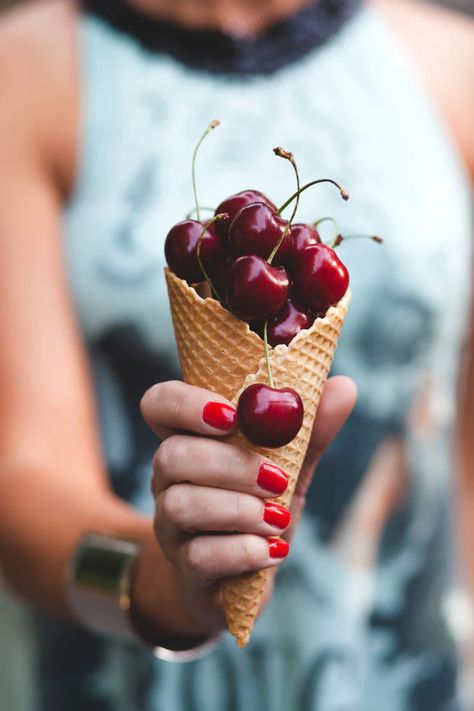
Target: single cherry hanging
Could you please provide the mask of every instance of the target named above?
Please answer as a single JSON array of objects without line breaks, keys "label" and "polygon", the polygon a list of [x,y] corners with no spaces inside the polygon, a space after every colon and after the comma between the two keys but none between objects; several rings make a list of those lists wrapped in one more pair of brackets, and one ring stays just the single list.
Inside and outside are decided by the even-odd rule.
[{"label": "single cherry hanging", "polygon": [[237,413],[239,427],[244,434],[253,444],[267,448],[278,448],[284,446],[294,439],[300,430],[303,421],[304,411],[302,400],[296,391],[291,388],[283,388],[279,389],[260,383],[249,385],[242,393],[238,402]]}]

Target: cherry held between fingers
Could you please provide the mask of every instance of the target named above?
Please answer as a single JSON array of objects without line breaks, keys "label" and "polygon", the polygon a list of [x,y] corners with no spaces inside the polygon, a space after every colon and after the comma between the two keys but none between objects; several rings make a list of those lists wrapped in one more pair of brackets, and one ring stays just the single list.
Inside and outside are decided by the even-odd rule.
[{"label": "cherry held between fingers", "polygon": [[268,448],[278,448],[287,444],[295,438],[301,427],[304,415],[304,407],[301,399],[297,392],[291,388],[276,389],[261,383],[257,383],[247,387],[240,395],[237,408],[237,414],[239,427],[248,440],[256,445]]}]

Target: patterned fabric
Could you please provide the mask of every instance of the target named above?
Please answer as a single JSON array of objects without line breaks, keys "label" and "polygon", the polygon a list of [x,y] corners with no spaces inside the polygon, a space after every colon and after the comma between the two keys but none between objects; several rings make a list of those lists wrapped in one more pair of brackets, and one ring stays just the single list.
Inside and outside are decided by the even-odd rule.
[{"label": "patterned fabric", "polygon": [[[38,622],[41,708],[45,711],[83,710],[112,711],[193,711],[265,711],[453,711],[461,708],[457,691],[457,654],[444,611],[453,587],[450,514],[451,442],[459,352],[463,342],[468,302],[470,211],[468,184],[460,162],[432,105],[423,93],[389,30],[373,11],[362,10],[336,37],[268,77],[225,77],[191,69],[166,54],[151,52],[95,17],[85,17],[81,27],[84,113],[80,169],[74,197],[65,215],[65,236],[72,289],[94,371],[104,451],[115,491],[144,510],[151,511],[150,462],[156,442],[139,417],[138,401],[149,384],[179,374],[162,270],[164,238],[170,226],[192,206],[189,159],[197,137],[212,117],[223,122],[203,148],[198,168],[201,200],[207,206],[244,187],[257,187],[279,204],[294,190],[289,166],[273,157],[271,148],[279,143],[296,153],[304,179],[327,175],[343,181],[353,197],[346,205],[328,185],[303,197],[300,218],[314,219],[328,213],[338,218],[342,232],[376,232],[386,237],[384,248],[368,242],[349,242],[340,249],[352,275],[353,301],[333,371],[354,376],[361,391],[356,411],[321,465],[289,559],[283,564],[274,595],[247,649],[239,651],[230,637],[209,658],[183,666],[154,661],[145,651],[45,619]],[[387,443],[396,441],[402,446],[405,493],[386,526],[374,569],[344,554],[340,529],[368,470]],[[429,417],[415,417],[420,401]]]}]

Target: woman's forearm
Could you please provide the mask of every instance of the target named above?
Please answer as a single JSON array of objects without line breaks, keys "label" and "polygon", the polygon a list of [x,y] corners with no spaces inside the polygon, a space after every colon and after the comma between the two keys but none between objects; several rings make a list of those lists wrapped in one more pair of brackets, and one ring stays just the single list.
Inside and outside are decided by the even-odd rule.
[{"label": "woman's forearm", "polygon": [[174,635],[178,637],[186,633],[200,634],[202,630],[195,628],[180,595],[179,584],[168,561],[164,556],[155,538],[151,519],[143,516],[112,494],[106,487],[85,485],[81,486],[69,478],[65,466],[62,479],[42,471],[30,470],[3,472],[0,478],[0,566],[7,584],[19,596],[54,615],[69,619],[73,617],[68,601],[66,585],[66,573],[77,544],[86,533],[94,532],[134,540],[140,543],[143,551],[139,561],[135,586],[136,606],[141,618],[149,624],[152,636],[168,638]]}]

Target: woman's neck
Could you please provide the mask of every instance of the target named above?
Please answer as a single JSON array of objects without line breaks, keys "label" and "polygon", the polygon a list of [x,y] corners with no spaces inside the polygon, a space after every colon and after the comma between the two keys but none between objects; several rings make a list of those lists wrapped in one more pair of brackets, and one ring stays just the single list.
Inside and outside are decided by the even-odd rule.
[{"label": "woman's neck", "polygon": [[237,36],[252,35],[257,34],[276,22],[284,19],[315,0],[161,0],[127,0],[135,8],[151,17],[168,20],[193,29],[213,29]]}]

